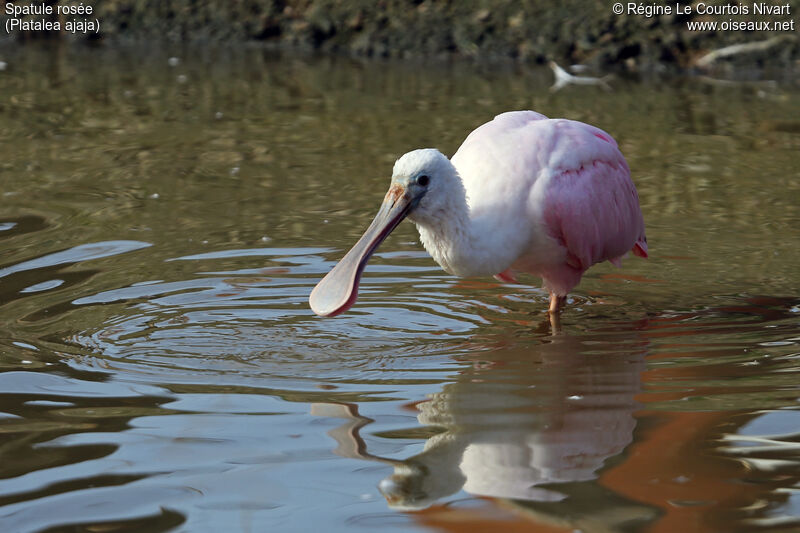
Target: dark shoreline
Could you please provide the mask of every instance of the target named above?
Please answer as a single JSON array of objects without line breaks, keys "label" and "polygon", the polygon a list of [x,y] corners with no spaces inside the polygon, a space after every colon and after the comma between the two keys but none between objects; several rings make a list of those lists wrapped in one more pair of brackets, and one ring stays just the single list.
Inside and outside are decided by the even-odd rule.
[{"label": "dark shoreline", "polygon": [[[126,42],[237,44],[253,43],[270,48],[327,53],[359,57],[418,58],[464,57],[484,60],[501,59],[540,64],[552,59],[563,64],[582,63],[603,71],[657,72],[693,69],[698,59],[708,52],[735,44],[761,42],[781,36],[780,42],[770,48],[727,57],[719,63],[757,68],[796,68],[800,59],[800,43],[796,32],[688,31],[687,22],[694,20],[725,20],[725,16],[675,15],[614,15],[611,2],[591,2],[584,0],[564,0],[558,3],[538,1],[461,2],[454,0],[436,1],[246,0],[240,2],[176,0],[107,0],[94,6],[91,18],[100,22],[98,33],[38,32],[12,32],[18,41],[49,39],[92,42],[102,45]],[[785,16],[739,18],[780,21],[800,17],[800,0],[789,0],[790,14]]]}]

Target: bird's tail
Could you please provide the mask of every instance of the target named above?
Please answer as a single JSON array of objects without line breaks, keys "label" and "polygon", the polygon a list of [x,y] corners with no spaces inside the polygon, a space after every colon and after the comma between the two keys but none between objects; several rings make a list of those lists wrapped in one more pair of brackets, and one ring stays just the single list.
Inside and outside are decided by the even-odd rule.
[{"label": "bird's tail", "polygon": [[648,258],[648,246],[646,240],[642,239],[638,240],[632,249],[633,254],[639,257]]}]

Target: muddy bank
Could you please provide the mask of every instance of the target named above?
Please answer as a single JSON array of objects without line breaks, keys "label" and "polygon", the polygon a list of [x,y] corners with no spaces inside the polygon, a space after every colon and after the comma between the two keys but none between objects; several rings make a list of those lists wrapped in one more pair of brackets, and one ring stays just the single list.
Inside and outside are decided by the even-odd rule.
[{"label": "muddy bank", "polygon": [[[106,42],[167,40],[181,42],[257,42],[281,48],[313,50],[372,57],[428,57],[432,56],[501,57],[540,62],[550,59],[568,63],[581,63],[632,70],[649,70],[667,67],[687,68],[706,52],[733,44],[762,41],[779,36],[786,38],[765,50],[740,55],[746,64],[757,66],[793,66],[800,56],[795,17],[800,13],[800,0],[781,3],[781,13],[757,16],[753,4],[731,3],[746,8],[747,13],[698,13],[701,4],[695,3],[692,13],[678,13],[677,4],[657,3],[662,7],[669,5],[671,13],[649,16],[645,10],[656,3],[641,4],[640,13],[632,13],[626,1],[622,15],[614,14],[614,3],[583,0],[476,1],[340,0],[107,0],[94,3],[93,18],[99,22],[99,32],[50,32],[50,37]],[[690,30],[689,22],[749,23],[760,31]],[[21,39],[42,38],[45,32],[19,31],[11,33]],[[786,24],[785,31],[774,31],[776,23]],[[77,3],[51,0],[51,5]],[[789,22],[796,27],[790,32]]]}]

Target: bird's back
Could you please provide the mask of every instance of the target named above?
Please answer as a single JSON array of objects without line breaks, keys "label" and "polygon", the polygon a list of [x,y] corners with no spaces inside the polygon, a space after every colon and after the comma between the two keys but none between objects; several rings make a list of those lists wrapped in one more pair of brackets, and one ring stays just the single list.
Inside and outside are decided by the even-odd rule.
[{"label": "bird's back", "polygon": [[530,271],[544,277],[549,286],[561,294],[568,292],[580,279],[581,274],[594,263],[609,260],[614,262],[632,248],[636,254],[646,256],[647,248],[643,221],[636,191],[626,162],[612,137],[598,128],[576,121],[548,118],[531,110],[503,113],[472,132],[451,159],[462,178],[473,218],[485,231],[495,235],[520,258],[514,265],[516,269]]}]

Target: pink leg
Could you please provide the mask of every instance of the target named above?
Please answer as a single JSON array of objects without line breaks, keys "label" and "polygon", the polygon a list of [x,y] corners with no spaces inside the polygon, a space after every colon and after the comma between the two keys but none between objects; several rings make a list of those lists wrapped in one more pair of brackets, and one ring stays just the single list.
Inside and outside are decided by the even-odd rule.
[{"label": "pink leg", "polygon": [[566,304],[566,296],[559,296],[551,292],[550,297],[550,304],[548,313],[552,334],[555,335],[560,334],[561,330],[560,315],[561,308]]},{"label": "pink leg", "polygon": [[495,275],[494,274],[494,278],[501,282],[510,283],[517,283],[517,280],[511,268],[509,268],[504,271]]},{"label": "pink leg", "polygon": [[565,304],[566,300],[566,296],[559,296],[551,292],[550,296],[550,300],[549,313],[555,315],[560,314],[560,310]]}]

